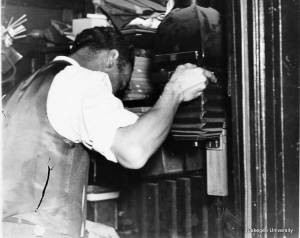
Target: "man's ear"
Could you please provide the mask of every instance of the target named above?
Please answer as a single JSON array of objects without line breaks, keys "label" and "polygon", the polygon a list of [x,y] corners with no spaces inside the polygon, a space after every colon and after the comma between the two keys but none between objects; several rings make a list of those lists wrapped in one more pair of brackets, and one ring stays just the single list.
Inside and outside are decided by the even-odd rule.
[{"label": "man's ear", "polygon": [[107,68],[111,68],[114,67],[114,66],[117,62],[119,57],[119,53],[118,50],[114,49],[110,50],[109,49],[107,60]]}]

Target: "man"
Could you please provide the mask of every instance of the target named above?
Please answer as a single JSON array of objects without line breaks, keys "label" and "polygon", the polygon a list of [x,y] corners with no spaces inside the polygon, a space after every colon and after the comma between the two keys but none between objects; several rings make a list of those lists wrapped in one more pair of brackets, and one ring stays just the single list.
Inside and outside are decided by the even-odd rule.
[{"label": "man", "polygon": [[139,118],[134,114],[124,109],[122,103],[114,95],[125,88],[129,81],[132,68],[132,55],[125,41],[111,29],[95,27],[84,31],[77,36],[70,57],[59,57],[38,71],[21,85],[10,95],[6,96],[4,104],[3,153],[3,226],[5,237],[44,237],[48,238],[65,237],[118,237],[115,231],[102,225],[85,221],[85,196],[89,161],[85,148],[96,150],[109,160],[119,163],[126,168],[137,169],[141,168],[162,143],[168,134],[175,113],[180,103],[198,97],[206,86],[207,78],[213,77],[212,73],[190,64],[179,66],[166,85],[162,94],[151,110]]}]

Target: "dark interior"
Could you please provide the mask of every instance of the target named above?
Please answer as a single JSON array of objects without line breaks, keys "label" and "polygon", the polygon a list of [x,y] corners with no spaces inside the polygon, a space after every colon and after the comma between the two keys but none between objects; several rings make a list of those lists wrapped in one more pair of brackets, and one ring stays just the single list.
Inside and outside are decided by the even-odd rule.
[{"label": "dark interior", "polygon": [[[222,119],[221,125],[213,124],[220,129],[217,134],[202,136],[181,132],[175,127],[162,146],[142,170],[129,170],[107,160],[95,152],[90,152],[91,158],[89,180],[89,184],[100,187],[101,192],[116,191],[120,192],[119,198],[88,203],[88,219],[114,226],[121,237],[174,237],[210,237],[244,237],[247,222],[246,189],[252,191],[252,203],[250,207],[253,227],[280,226],[285,218],[289,226],[298,227],[299,193],[299,186],[289,187],[299,180],[299,161],[293,159],[299,157],[299,145],[291,148],[299,138],[292,128],[299,128],[299,120],[291,118],[298,113],[299,119],[299,107],[292,102],[300,98],[294,88],[300,83],[290,78],[297,78],[297,56],[292,49],[297,43],[290,33],[293,29],[288,28],[287,32],[281,32],[275,28],[280,19],[283,28],[288,26],[294,13],[292,3],[282,3],[274,0],[265,2],[263,8],[255,1],[246,2],[248,12],[245,17],[240,11],[244,6],[241,1],[197,0],[197,6],[213,8],[219,12],[222,29],[219,35],[203,42],[203,32],[193,30],[192,26],[200,29],[198,18],[192,18],[191,27],[183,34],[170,27],[168,22],[155,33],[130,32],[124,35],[135,47],[137,56],[149,57],[152,61],[151,78],[162,77],[158,85],[154,78],[153,84],[158,91],[150,97],[139,100],[125,100],[124,105],[129,108],[142,108],[151,106],[168,76],[161,75],[162,70],[173,70],[176,64],[188,62],[194,59],[196,64],[214,71],[219,80],[217,85],[213,85],[207,92],[211,97],[212,104],[216,103]],[[28,20],[27,28],[34,30],[43,37],[28,37],[15,43],[13,47],[24,56],[18,64],[14,82],[2,83],[2,94],[8,92],[38,68],[50,61],[57,55],[68,54],[70,42],[57,33],[50,24],[52,19],[68,22],[91,11],[91,2],[87,0],[42,0],[2,0],[2,22],[6,22],[12,16],[20,16],[26,12]],[[223,189],[228,192],[223,195],[208,195],[208,172],[212,168],[208,163],[209,156],[214,156],[225,163],[227,183]],[[273,79],[265,82],[265,91],[261,87],[258,65],[261,59],[253,50],[260,46],[261,38],[257,37],[255,30],[260,25],[255,20],[257,16],[255,11],[262,11],[265,16],[263,29],[267,43],[260,53],[266,55],[265,70],[266,78]],[[188,105],[182,105],[173,125],[185,124],[188,107],[200,105],[198,100]],[[244,50],[242,44],[245,34],[248,38],[248,79],[249,87],[245,89]],[[160,55],[199,51],[202,58],[193,58],[189,55],[172,62],[172,57],[165,59]],[[128,22],[128,18],[112,16],[122,33],[123,23]],[[245,118],[245,91],[248,90],[249,116],[247,125]],[[282,20],[276,12],[268,13],[268,8],[280,6],[284,17]],[[249,151],[251,159],[249,163],[251,175],[247,175],[244,156]],[[176,8],[187,9],[192,1],[176,1]],[[257,105],[260,96],[266,98],[264,109]],[[240,21],[243,17],[247,19],[248,32],[244,33],[245,27]],[[226,127],[226,141],[222,140],[222,127]],[[164,6],[167,1],[161,0],[151,0]],[[277,54],[279,48],[290,61]],[[256,171],[256,167],[264,168],[263,163],[267,164],[264,171]],[[265,121],[265,125],[260,127],[258,117]],[[283,63],[283,72],[278,72],[277,67]],[[279,116],[282,124],[273,120]],[[262,189],[262,181],[266,181],[266,188]],[[266,136],[262,140],[258,131]],[[253,185],[250,189],[246,186],[249,182]],[[249,135],[245,131],[245,127],[249,128]],[[284,210],[282,203],[285,193]],[[279,101],[280,106],[272,102]],[[219,38],[214,45],[215,37]],[[266,218],[263,211],[269,214]],[[284,211],[284,218],[280,215]],[[287,16],[288,9],[291,15]],[[167,19],[171,22],[175,19]]]}]

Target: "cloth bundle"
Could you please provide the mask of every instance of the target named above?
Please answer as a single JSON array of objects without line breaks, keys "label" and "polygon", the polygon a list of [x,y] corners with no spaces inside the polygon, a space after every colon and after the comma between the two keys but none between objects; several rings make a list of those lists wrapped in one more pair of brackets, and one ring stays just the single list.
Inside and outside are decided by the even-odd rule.
[{"label": "cloth bundle", "polygon": [[225,111],[225,96],[223,96],[224,90],[220,87],[211,83],[203,93],[200,97],[190,102],[184,103],[180,106],[175,116],[171,131],[172,136],[177,140],[203,140],[217,138],[222,132],[222,130],[225,125],[225,120],[226,116]]},{"label": "cloth bundle", "polygon": [[[200,97],[190,102],[182,103],[178,109],[174,118],[171,130],[171,134],[175,140],[188,141],[194,141],[212,139],[218,138],[221,134],[222,130],[225,126],[226,115],[225,106],[226,102],[226,98],[224,94],[224,90],[219,84],[210,83],[203,93]],[[135,113],[140,116],[149,110],[152,107],[130,107],[129,110]]]}]

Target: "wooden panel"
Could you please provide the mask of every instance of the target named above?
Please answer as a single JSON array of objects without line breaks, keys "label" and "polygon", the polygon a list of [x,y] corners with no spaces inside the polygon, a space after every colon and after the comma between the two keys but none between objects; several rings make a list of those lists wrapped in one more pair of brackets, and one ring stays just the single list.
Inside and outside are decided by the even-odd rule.
[{"label": "wooden panel", "polygon": [[[274,8],[275,18],[280,24],[274,34],[277,39],[278,47],[273,51],[281,50],[279,61],[280,69],[280,83],[276,80],[281,87],[281,105],[275,104],[277,112],[274,116],[277,118],[278,112],[281,111],[281,126],[282,134],[280,139],[282,146],[282,150],[277,155],[276,159],[282,168],[283,178],[277,181],[276,186],[279,190],[283,189],[283,194],[280,194],[280,200],[274,205],[278,207],[276,215],[283,214],[282,218],[283,224],[287,228],[295,229],[292,234],[295,237],[299,236],[299,200],[299,157],[300,148],[299,131],[300,121],[299,104],[300,100],[299,95],[300,84],[299,67],[299,53],[300,31],[299,24],[300,20],[299,15],[299,1],[274,1],[275,9]],[[280,210],[282,202],[284,202],[284,206]],[[276,21],[274,21],[274,26],[277,26]],[[275,10],[280,8],[280,12]],[[291,233],[286,233],[287,237]]]},{"label": "wooden panel", "polygon": [[207,177],[207,193],[208,195],[219,196],[226,196],[228,195],[228,191],[227,160],[227,137],[226,132],[223,128],[223,132],[219,143],[221,144],[219,148],[213,149],[211,148],[207,149],[206,154],[206,167],[207,173],[206,171]]},{"label": "wooden panel", "polygon": [[192,236],[191,209],[191,194],[190,179],[188,178],[181,178],[177,180],[177,203],[178,211],[177,215],[178,221],[178,237],[183,238],[191,238]]},{"label": "wooden panel", "polygon": [[174,142],[170,140],[166,140],[166,142],[158,150],[147,163],[145,167],[143,169],[143,174],[148,175],[158,175],[167,174],[178,173],[183,172],[184,160],[184,154],[183,154],[180,146]]},{"label": "wooden panel", "polygon": [[208,213],[206,189],[206,185],[203,177],[201,176],[196,176],[191,178],[191,200],[192,222],[192,237],[195,238],[200,237],[204,238],[208,238],[208,224],[209,222],[208,217]]},{"label": "wooden panel", "polygon": [[144,238],[159,238],[159,193],[158,184],[152,183],[148,183],[144,185],[143,204],[143,208],[142,213],[143,211],[142,236]]},{"label": "wooden panel", "polygon": [[241,32],[245,29],[241,27],[241,12],[240,7],[241,1],[237,0],[226,1],[225,7],[226,9],[226,30],[223,30],[226,32],[227,52],[228,94],[230,97],[230,109],[227,113],[231,123],[228,123],[228,172],[228,196],[225,200],[226,211],[223,217],[225,237],[232,238],[232,237],[239,238],[243,236],[243,218],[245,214],[244,211],[245,193],[245,186],[247,188],[244,179],[244,156],[243,143],[246,143],[243,138],[244,134],[243,129],[243,117],[246,115],[243,113],[242,94],[242,62],[243,64],[242,53],[243,46],[241,42],[242,37]]},{"label": "wooden panel", "polygon": [[232,82],[236,87],[242,85],[242,96],[237,90],[235,93],[236,99],[240,99],[240,102],[236,101],[238,107],[243,107],[245,113],[242,117],[242,129],[244,150],[245,200],[245,237],[252,237],[251,228],[268,230],[271,228],[293,230],[292,234],[288,232],[281,234],[270,232],[260,235],[266,237],[283,237],[288,236],[295,237],[299,235],[299,130],[299,79],[299,63],[299,53],[295,50],[299,43],[299,26],[294,22],[299,22],[298,12],[299,8],[299,1],[291,1],[272,0],[264,1],[254,0],[240,3],[241,18],[236,23],[242,19],[242,39],[238,53],[243,53],[241,57],[237,55],[243,62],[242,72],[236,70],[237,74],[242,74],[241,82]]},{"label": "wooden panel", "polygon": [[87,204],[87,219],[98,223],[101,223],[117,228],[118,224],[118,217],[117,202],[114,198],[113,200],[100,201],[92,202],[88,201]]},{"label": "wooden panel", "polygon": [[[212,196],[207,196],[206,191],[206,180],[204,175],[199,175],[199,172],[188,175],[190,177],[178,177],[181,175],[176,175],[160,177],[142,178],[141,187],[136,186],[137,192],[132,195],[121,196],[122,201],[119,212],[123,214],[119,217],[120,225],[119,230],[121,237],[135,237],[150,238],[154,237],[167,238],[208,238],[212,237],[217,238],[223,238],[223,220],[224,202],[220,197]],[[124,229],[124,221],[128,224],[136,224],[136,226],[131,226],[131,229]],[[128,193],[133,193],[133,191],[124,187]],[[128,199],[134,199],[129,202]]]},{"label": "wooden panel", "polygon": [[177,203],[177,199],[176,195],[177,195],[176,181],[171,180],[167,180],[159,183],[159,192],[160,198],[159,202],[160,208],[159,207],[160,213],[160,237],[163,238],[176,238],[177,236]]},{"label": "wooden panel", "polygon": [[[275,228],[280,229],[293,229],[293,236],[298,235],[299,215],[299,183],[294,181],[299,181],[299,159],[299,155],[296,148],[299,140],[299,129],[299,102],[299,95],[298,84],[294,79],[300,77],[296,64],[299,55],[294,50],[299,39],[299,29],[294,27],[293,20],[296,16],[297,5],[287,1],[270,0],[265,2],[255,1],[248,4],[249,10],[249,18],[255,20],[248,23],[250,28],[249,37],[252,41],[250,45],[250,102],[251,109],[254,113],[251,117],[252,122],[250,126],[252,143],[251,149],[252,157],[251,163],[252,183],[252,227],[263,229]],[[269,238],[274,234],[268,233]]]},{"label": "wooden panel", "polygon": [[188,148],[186,148],[185,161],[185,170],[188,171],[193,171],[203,169],[203,164],[206,156],[204,148],[199,146],[191,146]]},{"label": "wooden panel", "polygon": [[141,212],[142,209],[141,202],[139,199],[140,190],[140,186],[133,186],[128,184],[122,191],[120,195],[118,206],[118,234],[123,238],[129,238],[140,237],[139,232],[139,223],[142,217]]}]

